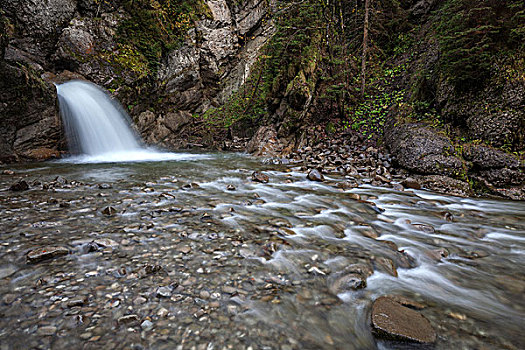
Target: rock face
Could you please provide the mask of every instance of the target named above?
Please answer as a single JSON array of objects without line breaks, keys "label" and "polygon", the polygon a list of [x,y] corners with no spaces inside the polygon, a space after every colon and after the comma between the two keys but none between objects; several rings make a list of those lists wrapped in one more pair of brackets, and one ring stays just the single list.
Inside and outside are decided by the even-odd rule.
[{"label": "rock face", "polygon": [[414,173],[427,176],[418,176],[418,181],[423,187],[428,189],[460,196],[467,196],[471,194],[472,190],[466,180],[474,181],[478,191],[481,187],[484,192],[500,195],[514,199],[525,199],[525,179],[524,166],[516,155],[485,145],[469,143],[454,146],[450,138],[446,136],[443,130],[431,128],[420,124],[392,122],[385,127],[385,142],[400,167],[407,169]]},{"label": "rock face", "polygon": [[121,2],[82,0],[54,0],[44,1],[0,0],[2,11],[0,15],[0,155],[0,161],[5,162],[27,159],[44,159],[57,156],[57,151],[66,148],[57,106],[55,89],[49,81],[63,81],[73,77],[90,80],[110,90],[124,104],[130,106],[130,112],[146,142],[170,148],[182,148],[192,144],[214,145],[208,131],[196,128],[191,114],[200,113],[227,100],[245,81],[261,47],[272,33],[272,25],[263,21],[273,2],[255,1],[230,2],[225,0],[200,1],[206,15],[192,21],[182,43],[169,50],[164,48],[154,65],[135,48],[124,44],[119,38],[125,21],[134,20],[135,14]]},{"label": "rock face", "polygon": [[388,297],[380,297],[374,301],[372,308],[372,316],[371,316],[373,331],[380,337],[390,339],[416,342],[421,343],[432,343],[436,341],[436,334],[428,320],[418,312],[408,308]]}]

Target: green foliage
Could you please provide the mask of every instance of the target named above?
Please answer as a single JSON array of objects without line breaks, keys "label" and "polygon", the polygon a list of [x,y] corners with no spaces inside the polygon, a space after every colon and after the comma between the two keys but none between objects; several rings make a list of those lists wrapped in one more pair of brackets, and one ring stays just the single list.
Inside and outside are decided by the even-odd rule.
[{"label": "green foliage", "polygon": [[525,18],[525,2],[514,0],[510,1],[490,0],[471,1],[467,0],[449,0],[441,9],[440,18],[437,28],[442,53],[439,64],[442,72],[457,88],[464,89],[480,85],[490,75],[494,57],[502,53],[523,49],[525,36],[525,30],[523,25]]},{"label": "green foliage", "polygon": [[141,66],[134,69],[140,72],[144,72],[143,62],[147,62],[148,71],[155,72],[162,57],[167,51],[180,47],[186,38],[188,30],[192,28],[197,17],[203,15],[209,15],[209,10],[202,0],[125,0],[123,4],[124,9],[129,13],[130,17],[121,22],[117,31],[117,41],[119,45],[119,57],[115,59],[127,65],[137,64]]}]

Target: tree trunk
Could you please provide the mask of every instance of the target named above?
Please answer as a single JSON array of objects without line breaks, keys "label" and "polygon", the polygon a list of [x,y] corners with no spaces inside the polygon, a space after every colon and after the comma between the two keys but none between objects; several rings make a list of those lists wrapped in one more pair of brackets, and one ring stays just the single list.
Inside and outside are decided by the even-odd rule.
[{"label": "tree trunk", "polygon": [[363,37],[363,49],[362,56],[361,79],[361,93],[363,97],[365,93],[366,71],[366,64],[368,45],[368,34],[369,16],[369,12],[370,0],[365,0],[365,11]]}]

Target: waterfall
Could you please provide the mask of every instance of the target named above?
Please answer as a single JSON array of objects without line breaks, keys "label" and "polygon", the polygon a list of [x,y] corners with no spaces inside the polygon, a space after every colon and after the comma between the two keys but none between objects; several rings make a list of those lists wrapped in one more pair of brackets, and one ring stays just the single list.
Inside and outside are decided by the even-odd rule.
[{"label": "waterfall", "polygon": [[106,153],[129,151],[135,151],[141,149],[139,142],[130,127],[129,118],[122,108],[105,92],[96,85],[81,81],[72,81],[57,86],[57,90],[61,112],[70,149],[74,153],[80,153],[94,156]]},{"label": "waterfall", "polygon": [[173,153],[161,152],[152,148],[144,148],[140,139],[131,128],[131,120],[119,103],[111,98],[109,94],[95,84],[78,80],[74,80],[56,86],[61,114],[64,125],[70,151],[74,156],[65,160],[69,162],[90,163],[111,162],[148,161],[175,160],[184,160],[202,158],[202,156],[177,154]]}]

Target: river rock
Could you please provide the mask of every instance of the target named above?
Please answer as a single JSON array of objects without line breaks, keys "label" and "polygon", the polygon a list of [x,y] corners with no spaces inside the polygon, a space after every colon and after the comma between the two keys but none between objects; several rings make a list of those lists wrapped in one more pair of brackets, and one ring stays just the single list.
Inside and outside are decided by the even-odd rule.
[{"label": "river rock", "polygon": [[379,297],[374,302],[372,308],[372,314],[371,319],[374,332],[378,337],[390,339],[416,342],[421,343],[434,343],[436,340],[436,334],[429,321],[422,315],[418,312],[404,306],[388,297]]},{"label": "river rock", "polygon": [[65,255],[69,254],[69,250],[65,247],[57,246],[47,246],[39,248],[30,251],[27,255],[27,259],[28,263],[35,263],[39,262],[43,260],[51,259],[56,257]]},{"label": "river rock", "polygon": [[157,297],[165,298],[169,298],[171,296],[172,292],[172,291],[169,287],[165,286],[161,287],[159,287],[156,292]]},{"label": "river rock", "polygon": [[102,210],[102,212],[103,214],[107,216],[112,216],[116,214],[117,212],[117,211],[114,207],[110,206],[106,207]]},{"label": "river rock", "polygon": [[252,175],[252,181],[263,183],[268,183],[269,181],[269,176],[264,173],[257,171],[255,171]]},{"label": "river rock", "polygon": [[134,314],[129,314],[131,315],[126,315],[121,317],[117,320],[118,324],[131,325],[139,322],[139,318],[138,316]]},{"label": "river rock", "polygon": [[405,187],[405,188],[409,188],[418,190],[421,189],[421,185],[415,180],[412,178],[407,178],[401,182],[401,185]]},{"label": "river rock", "polygon": [[25,180],[22,180],[18,182],[13,184],[9,189],[12,191],[24,191],[29,189],[29,185],[28,184]]},{"label": "river rock", "polygon": [[51,336],[55,334],[57,330],[57,327],[51,326],[43,326],[38,329],[37,332],[38,335],[47,336]]},{"label": "river rock", "polygon": [[314,181],[320,182],[324,181],[324,177],[317,169],[313,169],[308,172],[307,177],[309,180]]},{"label": "river rock", "polygon": [[331,293],[335,295],[347,291],[352,290],[356,290],[366,288],[366,281],[369,276],[373,274],[373,270],[370,266],[363,264],[354,264],[347,267],[342,271],[337,272],[329,276],[327,280],[328,288]]}]

